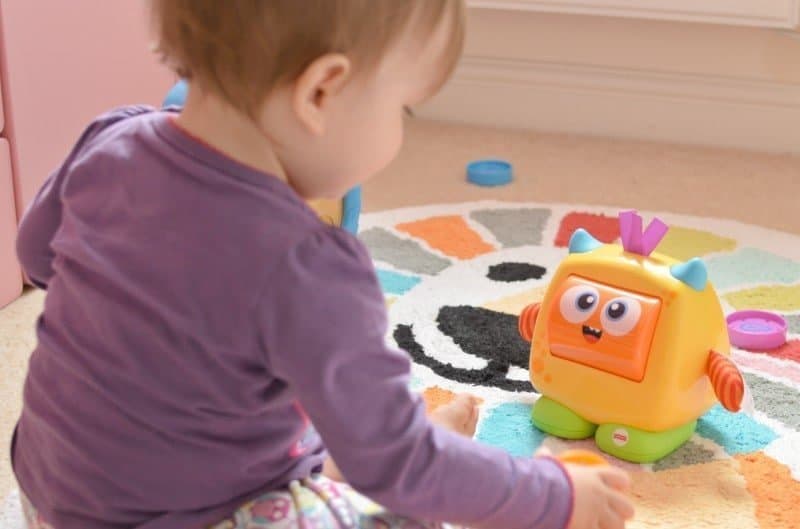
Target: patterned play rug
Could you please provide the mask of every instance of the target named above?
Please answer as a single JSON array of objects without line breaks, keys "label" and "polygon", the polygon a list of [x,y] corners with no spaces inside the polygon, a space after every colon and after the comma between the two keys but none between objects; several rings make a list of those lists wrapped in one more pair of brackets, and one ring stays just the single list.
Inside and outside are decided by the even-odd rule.
[{"label": "patterned play rug", "polygon": [[[540,300],[552,273],[565,254],[571,232],[581,226],[606,243],[619,239],[617,209],[519,203],[480,202],[413,208],[363,215],[360,236],[372,253],[390,310],[390,337],[414,358],[413,387],[422,392],[430,408],[447,401],[456,392],[469,392],[484,399],[477,436],[480,441],[501,447],[517,456],[529,456],[543,443],[556,453],[568,446],[595,449],[592,441],[566,442],[545,436],[530,425],[531,406],[537,397],[528,381],[529,345],[518,337],[517,316],[525,305]],[[671,228],[656,251],[683,260],[697,256],[703,259],[726,312],[748,308],[777,311],[788,317],[790,342],[775,351],[757,352],[734,350],[733,358],[747,378],[757,409],[754,415],[731,414],[717,406],[704,416],[690,442],[656,464],[638,465],[613,461],[632,472],[638,517],[629,528],[727,528],[800,529],[800,264],[800,237],[730,221],[657,213]],[[642,212],[646,224],[654,213]]]}]

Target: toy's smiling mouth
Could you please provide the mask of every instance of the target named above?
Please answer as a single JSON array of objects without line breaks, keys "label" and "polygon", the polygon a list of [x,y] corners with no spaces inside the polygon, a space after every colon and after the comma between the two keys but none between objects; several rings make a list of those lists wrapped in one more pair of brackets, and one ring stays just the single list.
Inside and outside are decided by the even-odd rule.
[{"label": "toy's smiling mouth", "polygon": [[589,343],[593,344],[598,342],[602,336],[603,332],[601,329],[598,329],[585,325],[582,328],[582,332],[584,337]]}]

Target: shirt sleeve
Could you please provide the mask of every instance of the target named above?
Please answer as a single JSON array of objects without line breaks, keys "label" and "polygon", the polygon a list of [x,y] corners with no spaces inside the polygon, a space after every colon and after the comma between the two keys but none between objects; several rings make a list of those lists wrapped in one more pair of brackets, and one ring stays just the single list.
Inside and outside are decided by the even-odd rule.
[{"label": "shirt sleeve", "polygon": [[410,360],[406,354],[386,345],[387,325],[385,303],[368,254],[355,237],[334,228],[324,228],[290,250],[283,265],[268,280],[268,306],[262,314],[269,367],[293,389],[346,479],[354,488],[395,513],[421,519],[466,524],[472,527],[500,529],[559,529],[566,526],[572,510],[572,488],[562,465],[550,458],[515,459],[501,450],[483,445],[430,424],[420,398],[409,391]]},{"label": "shirt sleeve", "polygon": [[152,107],[140,106],[132,106],[116,109],[98,117],[87,127],[70,153],[64,161],[46,180],[24,214],[19,227],[16,245],[18,258],[24,271],[32,283],[39,288],[46,289],[49,281],[53,274],[52,261],[54,257],[50,244],[61,222],[62,206],[60,196],[63,181],[69,173],[70,168],[84,151],[86,146],[102,131],[117,122],[142,113],[153,111]]}]

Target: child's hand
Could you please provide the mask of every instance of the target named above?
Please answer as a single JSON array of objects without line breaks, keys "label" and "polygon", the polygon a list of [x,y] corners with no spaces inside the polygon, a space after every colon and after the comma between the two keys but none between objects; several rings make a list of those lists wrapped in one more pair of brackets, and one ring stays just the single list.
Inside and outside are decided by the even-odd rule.
[{"label": "child's hand", "polygon": [[624,471],[610,466],[591,466],[567,464],[565,466],[574,486],[574,511],[568,529],[624,529],[626,520],[632,519],[634,513],[634,508],[632,502],[625,494],[630,486],[630,479]]},{"label": "child's hand", "polygon": [[447,404],[441,406],[431,412],[430,417],[431,422],[454,432],[471,438],[475,433],[479,412],[480,399],[476,397],[466,394],[459,394],[454,400]]}]

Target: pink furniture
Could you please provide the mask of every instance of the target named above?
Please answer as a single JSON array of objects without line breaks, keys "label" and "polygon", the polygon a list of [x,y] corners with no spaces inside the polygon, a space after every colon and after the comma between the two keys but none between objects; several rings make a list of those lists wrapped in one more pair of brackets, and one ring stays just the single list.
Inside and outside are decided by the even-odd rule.
[{"label": "pink furniture", "polygon": [[15,298],[20,294],[22,286],[21,272],[14,251],[14,245],[17,223],[12,176],[10,151],[8,141],[0,137],[0,306],[4,305]]},{"label": "pink furniture", "polygon": [[157,105],[174,82],[173,75],[160,65],[150,49],[146,3],[138,0],[0,0],[0,83],[2,87],[2,107],[0,111],[0,128],[3,139],[0,145],[0,307],[19,295],[22,287],[21,274],[15,257],[14,244],[17,222],[48,174],[59,164],[90,120],[104,111],[123,104],[142,103]]}]

